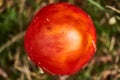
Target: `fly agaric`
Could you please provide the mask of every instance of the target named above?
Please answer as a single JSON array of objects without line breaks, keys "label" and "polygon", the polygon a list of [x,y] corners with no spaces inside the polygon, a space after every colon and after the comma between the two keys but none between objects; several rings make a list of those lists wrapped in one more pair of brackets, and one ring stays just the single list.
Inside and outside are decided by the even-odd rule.
[{"label": "fly agaric", "polygon": [[77,72],[81,69],[90,61],[94,54],[96,50],[96,33],[95,28],[91,19],[88,14],[81,9],[73,5],[66,3],[53,3],[55,4],[50,4],[45,7],[44,7],[37,12],[33,18],[26,32],[24,41],[25,49],[29,57],[34,63],[40,67],[45,71],[52,74],[61,75],[69,75],[73,74]]}]

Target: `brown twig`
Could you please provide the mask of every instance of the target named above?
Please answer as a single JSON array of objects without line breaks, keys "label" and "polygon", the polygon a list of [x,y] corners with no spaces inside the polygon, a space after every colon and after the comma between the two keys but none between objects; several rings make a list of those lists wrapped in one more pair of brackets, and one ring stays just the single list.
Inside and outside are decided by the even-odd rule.
[{"label": "brown twig", "polygon": [[14,68],[19,71],[21,72],[21,78],[23,73],[27,78],[27,80],[32,80],[31,76],[30,72],[31,74],[28,64],[28,60],[27,62],[26,57],[22,57],[24,62],[25,63],[21,65],[23,66],[20,66],[21,62],[20,61],[20,47],[18,47],[16,52],[15,59]]},{"label": "brown twig", "polygon": [[120,14],[120,10],[117,9],[111,6],[109,6],[107,5],[106,7]]},{"label": "brown twig", "polygon": [[6,80],[8,77],[7,73],[0,68],[0,76],[4,77]]},{"label": "brown twig", "polygon": [[26,31],[22,32],[21,32],[15,36],[10,40],[9,40],[4,44],[0,47],[0,53],[5,49],[15,42],[22,38],[24,36],[25,32]]},{"label": "brown twig", "polygon": [[20,30],[21,32],[23,29],[23,16],[22,18],[25,5],[25,1],[27,0],[20,0],[18,1],[19,3],[19,7],[18,18],[18,22]]}]

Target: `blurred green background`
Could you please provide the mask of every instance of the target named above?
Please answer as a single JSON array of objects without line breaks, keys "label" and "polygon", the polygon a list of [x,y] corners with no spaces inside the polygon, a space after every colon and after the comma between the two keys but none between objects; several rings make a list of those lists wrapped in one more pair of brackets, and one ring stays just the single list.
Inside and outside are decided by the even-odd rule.
[{"label": "blurred green background", "polygon": [[97,33],[97,51],[94,57],[86,67],[74,75],[70,76],[67,80],[120,80],[120,0],[0,0],[0,80],[57,80],[59,76],[55,76],[45,73],[43,73],[40,68],[39,68],[30,61],[26,54],[25,54],[23,41],[24,37],[24,33],[27,27],[35,12],[39,9],[47,5],[47,4],[54,3],[59,1],[63,1],[68,2],[82,8],[85,11],[91,16],[95,25]]}]

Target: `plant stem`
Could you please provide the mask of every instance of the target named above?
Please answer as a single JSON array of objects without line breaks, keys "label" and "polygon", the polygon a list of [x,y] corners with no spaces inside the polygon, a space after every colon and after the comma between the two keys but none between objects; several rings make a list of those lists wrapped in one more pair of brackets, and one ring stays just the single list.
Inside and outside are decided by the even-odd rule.
[{"label": "plant stem", "polygon": [[65,80],[70,76],[66,75],[62,75],[64,76],[59,76],[59,80]]}]

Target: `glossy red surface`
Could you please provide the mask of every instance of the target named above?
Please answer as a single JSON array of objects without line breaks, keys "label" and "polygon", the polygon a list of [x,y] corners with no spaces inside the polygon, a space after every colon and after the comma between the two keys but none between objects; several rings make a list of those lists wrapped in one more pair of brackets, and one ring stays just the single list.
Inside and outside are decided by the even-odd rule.
[{"label": "glossy red surface", "polygon": [[33,62],[44,70],[52,74],[66,75],[70,75],[75,73],[77,72],[88,63],[93,56],[96,50],[96,32],[93,24],[92,21],[88,15],[81,9],[77,7],[67,3],[54,3],[56,4],[51,4],[43,8],[36,13],[29,26],[26,32],[24,41],[25,49],[28,55]]}]

